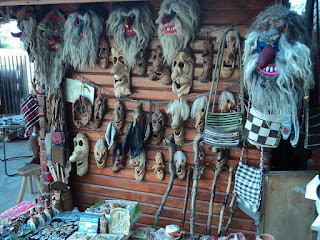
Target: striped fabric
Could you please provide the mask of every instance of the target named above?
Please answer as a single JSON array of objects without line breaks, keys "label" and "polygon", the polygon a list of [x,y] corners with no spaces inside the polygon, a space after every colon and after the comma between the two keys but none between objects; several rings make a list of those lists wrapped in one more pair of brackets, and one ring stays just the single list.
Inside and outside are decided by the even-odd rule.
[{"label": "striped fabric", "polygon": [[26,135],[30,135],[32,128],[35,124],[39,122],[39,113],[38,104],[36,100],[36,98],[31,95],[30,95],[22,102],[21,107],[23,115],[24,113],[25,127],[25,131]]}]

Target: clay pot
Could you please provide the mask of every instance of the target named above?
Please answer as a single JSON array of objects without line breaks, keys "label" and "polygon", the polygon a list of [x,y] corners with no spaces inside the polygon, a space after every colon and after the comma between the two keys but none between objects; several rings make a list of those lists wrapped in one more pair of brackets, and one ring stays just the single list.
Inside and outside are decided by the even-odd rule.
[{"label": "clay pot", "polygon": [[262,234],[258,236],[257,236],[256,240],[274,240],[274,237],[272,235],[268,234]]}]

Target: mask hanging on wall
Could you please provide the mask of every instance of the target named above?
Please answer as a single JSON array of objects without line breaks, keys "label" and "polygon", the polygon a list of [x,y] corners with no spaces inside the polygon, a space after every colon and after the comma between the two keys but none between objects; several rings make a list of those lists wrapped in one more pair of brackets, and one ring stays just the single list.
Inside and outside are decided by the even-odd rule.
[{"label": "mask hanging on wall", "polygon": [[17,9],[16,15],[18,23],[17,26],[20,30],[19,34],[10,32],[13,37],[18,37],[23,44],[24,49],[28,52],[29,57],[30,61],[34,61],[35,57],[36,40],[37,24],[35,10],[33,6],[23,6]]},{"label": "mask hanging on wall", "polygon": [[189,40],[193,41],[195,39],[195,35],[199,25],[201,11],[200,6],[197,0],[164,0],[161,5],[156,24],[159,24],[158,29],[158,37],[160,41],[163,51],[164,59],[170,66],[174,58],[179,52],[184,50],[187,46]]},{"label": "mask hanging on wall", "polygon": [[183,99],[178,100],[178,99],[173,102],[170,103],[166,112],[167,114],[171,114],[172,118],[172,121],[171,126],[174,131],[174,140],[176,145],[181,146],[184,144],[184,125],[183,127],[184,121],[188,118],[190,110],[190,109],[186,101],[181,100]]},{"label": "mask hanging on wall", "polygon": [[117,135],[118,134],[122,134],[122,129],[124,124],[125,114],[124,116],[125,112],[124,106],[120,100],[117,100],[114,106],[114,110],[111,121],[113,126],[115,127]]},{"label": "mask hanging on wall", "polygon": [[124,167],[125,163],[125,159],[122,153],[122,144],[120,143],[118,143],[113,150],[113,157],[112,161],[113,163],[112,171],[115,172],[119,171],[120,170]]},{"label": "mask hanging on wall", "polygon": [[[154,25],[151,12],[148,7],[145,3],[139,3],[136,2],[132,3],[116,3],[112,4],[112,9],[106,22],[107,31],[113,35],[114,39],[114,47],[122,49],[125,57],[127,59],[128,63],[129,70],[134,67],[139,63],[144,62],[143,65],[146,66],[146,59],[138,56],[140,51],[144,53],[146,48],[153,33]],[[141,68],[138,74],[144,74]]]},{"label": "mask hanging on wall", "polygon": [[103,140],[99,138],[95,145],[94,151],[94,155],[98,168],[104,168],[107,160],[107,147],[105,145]]},{"label": "mask hanging on wall", "polygon": [[[308,96],[309,90],[313,87],[314,83],[310,53],[310,40],[307,28],[303,18],[297,14],[282,6],[277,5],[267,8],[265,11],[258,15],[251,27],[251,31],[247,37],[245,42],[244,57],[244,84],[247,90],[252,103],[252,108],[262,113],[262,118],[264,119],[271,115],[283,116],[284,119],[289,120],[285,124],[289,126],[294,125],[294,132],[299,132],[298,114],[301,103],[304,96]],[[298,133],[291,142],[293,146],[297,143],[299,135]]]},{"label": "mask hanging on wall", "polygon": [[152,129],[151,144],[154,145],[158,145],[162,143],[165,132],[165,115],[161,112],[159,108],[152,114]]},{"label": "mask hanging on wall", "polygon": [[142,75],[146,72],[147,66],[147,61],[144,50],[143,52],[141,49],[137,54],[135,60],[135,64],[133,68],[133,74]]},{"label": "mask hanging on wall", "polygon": [[35,67],[36,71],[35,72],[41,84],[45,89],[51,93],[57,92],[60,87],[60,85],[65,73],[66,65],[61,59],[61,56],[63,48],[63,39],[62,41],[66,21],[62,13],[58,9],[53,9],[42,19],[38,25],[38,27],[36,35],[37,45],[35,49],[36,66]]},{"label": "mask hanging on wall", "polygon": [[101,125],[104,117],[105,111],[105,101],[104,97],[100,94],[96,97],[94,104],[94,128],[100,128]]},{"label": "mask hanging on wall", "polygon": [[157,175],[157,177],[159,180],[163,180],[164,178],[165,171],[165,167],[162,153],[161,151],[158,151],[155,157],[156,164],[153,165],[152,168]]},{"label": "mask hanging on wall", "polygon": [[204,129],[205,124],[205,120],[207,105],[207,101],[208,101],[206,96],[202,96],[204,97],[197,98],[194,102],[192,106],[191,115],[192,118],[195,119],[196,123],[195,124],[195,128],[196,128],[198,132],[202,132]]},{"label": "mask hanging on wall", "polygon": [[194,61],[189,51],[185,51],[183,52],[179,52],[174,59],[171,66],[172,91],[179,97],[187,95],[190,91],[192,86],[193,81],[194,65]]},{"label": "mask hanging on wall", "polygon": [[88,140],[87,136],[82,133],[78,133],[74,139],[73,138],[74,146],[74,150],[69,158],[70,163],[71,162],[76,162],[77,174],[78,176],[82,176],[86,174],[88,170],[88,165],[89,147]]},{"label": "mask hanging on wall", "polygon": [[80,96],[80,97],[76,99],[74,103],[72,105],[73,122],[76,127],[81,128],[88,124],[90,119],[91,119],[92,113],[92,106],[90,102],[86,97],[82,96]]},{"label": "mask hanging on wall", "polygon": [[99,44],[99,39],[103,32],[103,28],[102,19],[97,13],[92,10],[88,10],[87,7],[82,7],[77,11],[69,15],[67,19],[65,27],[64,40],[65,44],[63,50],[63,60],[66,61],[75,68],[82,70],[87,66],[94,67],[98,58]]},{"label": "mask hanging on wall", "polygon": [[236,110],[236,103],[234,97],[232,93],[227,91],[223,91],[220,96],[219,100],[219,104],[218,109],[219,109],[221,113],[228,113]]},{"label": "mask hanging on wall", "polygon": [[109,64],[109,60],[110,46],[108,41],[104,34],[100,37],[99,50],[99,55],[98,53],[99,59],[99,64],[101,69],[105,69],[108,68]]},{"label": "mask hanging on wall", "polygon": [[132,94],[130,88],[130,70],[128,66],[128,63],[121,49],[112,48],[111,51],[112,51],[112,55],[113,67],[112,66],[110,73],[115,76],[113,77],[115,78],[114,83],[114,92],[116,97],[119,98],[127,96]]},{"label": "mask hanging on wall", "polygon": [[171,68],[164,62],[163,53],[162,49],[160,45],[157,45],[156,49],[152,51],[152,61],[153,65],[152,68],[149,73],[149,79],[153,81],[156,81],[161,80],[162,83],[166,85],[168,85],[172,84],[171,75]]},{"label": "mask hanging on wall", "polygon": [[180,180],[184,180],[186,176],[186,164],[187,162],[186,157],[182,151],[177,151],[174,155],[175,170],[177,178]]},{"label": "mask hanging on wall", "polygon": [[212,77],[213,63],[213,47],[212,42],[208,39],[203,42],[203,51],[202,55],[203,59],[203,71],[199,77],[199,81],[205,83],[209,82],[210,81]]}]

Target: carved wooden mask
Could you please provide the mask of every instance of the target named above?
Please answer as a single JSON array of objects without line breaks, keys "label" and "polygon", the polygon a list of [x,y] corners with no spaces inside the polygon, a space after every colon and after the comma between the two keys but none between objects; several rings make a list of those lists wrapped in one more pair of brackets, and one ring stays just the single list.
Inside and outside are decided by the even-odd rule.
[{"label": "carved wooden mask", "polygon": [[133,73],[136,74],[140,75],[140,76],[145,74],[147,67],[147,60],[145,56],[145,52],[142,50],[140,50],[135,57],[135,62],[133,68]]},{"label": "carved wooden mask", "polygon": [[113,152],[113,165],[112,170],[113,172],[117,172],[118,171],[124,167],[124,156],[122,154],[122,144],[120,143],[118,143],[114,149]]},{"label": "carved wooden mask", "polygon": [[184,180],[186,176],[186,161],[187,163],[186,157],[182,151],[177,151],[174,155],[175,170],[177,178],[180,180]]},{"label": "carved wooden mask", "polygon": [[132,94],[130,90],[130,69],[128,65],[128,63],[124,56],[122,49],[119,49],[113,48],[111,49],[112,53],[113,66],[110,72],[114,77],[115,78],[114,83],[114,92],[116,97],[118,98],[130,95]]},{"label": "carved wooden mask", "polygon": [[124,110],[124,106],[120,100],[117,100],[114,106],[114,111],[112,117],[112,124],[116,129],[117,134],[122,134],[122,130],[124,123],[124,118],[125,114]]},{"label": "carved wooden mask", "polygon": [[161,151],[158,151],[155,157],[156,164],[152,166],[152,169],[154,169],[154,171],[157,175],[157,177],[159,180],[163,180],[164,178],[165,171],[165,167],[162,153]]},{"label": "carved wooden mask", "polygon": [[203,71],[201,75],[199,77],[199,81],[205,83],[209,82],[210,81],[212,77],[213,63],[213,46],[210,40],[209,39],[203,42],[203,51],[202,55],[203,59]]},{"label": "carved wooden mask", "polygon": [[100,38],[99,51],[99,64],[101,69],[105,69],[108,68],[109,64],[109,57],[110,49],[109,43],[105,36],[103,36]]},{"label": "carved wooden mask", "polygon": [[71,162],[76,162],[77,174],[78,176],[82,176],[86,174],[88,170],[88,165],[89,147],[88,140],[87,136],[82,133],[78,133],[74,139],[73,138],[74,146],[74,150],[72,154],[69,158],[70,163]]},{"label": "carved wooden mask", "polygon": [[105,111],[105,101],[104,97],[100,94],[96,97],[94,104],[94,128],[100,128],[102,121],[104,117]]},{"label": "carved wooden mask", "polygon": [[156,145],[158,145],[162,143],[165,132],[165,114],[162,113],[159,108],[152,114],[152,129],[151,144]]},{"label": "carved wooden mask", "polygon": [[107,158],[107,147],[105,145],[103,140],[99,138],[95,145],[94,151],[94,155],[98,168],[102,168],[105,167],[106,162]]},{"label": "carved wooden mask", "polygon": [[152,58],[153,64],[152,68],[149,73],[149,79],[153,81],[156,81],[161,80],[162,83],[166,85],[168,85],[172,84],[171,75],[171,70],[169,66],[164,62],[162,49],[160,45],[157,45],[156,49],[152,51]]},{"label": "carved wooden mask", "polygon": [[143,179],[145,175],[145,173],[146,159],[145,153],[144,149],[141,153],[132,160],[134,169],[135,169],[135,179],[138,181],[144,180]]},{"label": "carved wooden mask", "polygon": [[230,31],[226,36],[226,40],[225,44],[226,44],[223,56],[223,60],[221,68],[221,73],[222,77],[227,78],[231,77],[233,75],[237,59],[238,48],[237,41],[240,38],[236,35],[239,35],[238,31]]},{"label": "carved wooden mask", "polygon": [[193,81],[194,65],[194,61],[191,56],[187,51],[182,51],[184,52],[179,52],[174,59],[171,66],[172,91],[179,97],[187,95],[190,91],[192,86]]},{"label": "carved wooden mask", "polygon": [[84,96],[80,96],[80,97],[76,99],[74,103],[72,104],[73,122],[77,127],[81,128],[86,125],[87,125],[92,115],[92,105],[90,101],[85,97]]}]

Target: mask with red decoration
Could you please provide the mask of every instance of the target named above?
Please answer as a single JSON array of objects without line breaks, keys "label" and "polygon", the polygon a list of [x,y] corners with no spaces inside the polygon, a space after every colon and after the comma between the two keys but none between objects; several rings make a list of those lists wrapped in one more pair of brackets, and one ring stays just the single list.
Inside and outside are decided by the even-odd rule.
[{"label": "mask with red decoration", "polygon": [[201,12],[199,4],[197,0],[164,0],[161,5],[161,6],[156,23],[159,24],[158,29],[158,36],[160,40],[161,45],[163,49],[164,60],[170,65],[177,53],[184,50],[188,44],[189,40],[194,40],[196,32],[198,28],[200,19],[200,12]]},{"label": "mask with red decoration", "polygon": [[[154,25],[151,12],[148,7],[145,3],[139,3],[136,2],[132,3],[115,3],[112,5],[112,9],[106,22],[107,31],[113,35],[114,39],[114,47],[122,49],[126,59],[127,59],[130,69],[141,63],[141,58],[139,57],[139,53],[144,52],[149,42],[149,40],[153,33]],[[141,74],[139,71],[136,73]],[[146,62],[146,59],[143,60]]]}]

